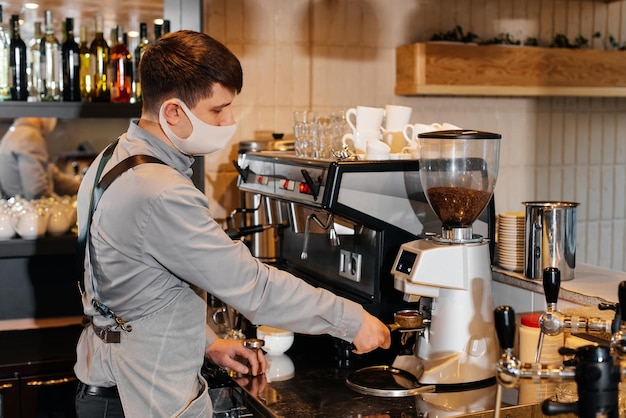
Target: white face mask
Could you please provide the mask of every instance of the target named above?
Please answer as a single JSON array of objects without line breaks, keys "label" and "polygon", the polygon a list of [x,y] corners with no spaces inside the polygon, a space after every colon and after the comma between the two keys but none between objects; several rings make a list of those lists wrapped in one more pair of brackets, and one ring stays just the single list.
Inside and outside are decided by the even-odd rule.
[{"label": "white face mask", "polygon": [[161,106],[159,113],[159,123],[167,136],[175,147],[181,152],[190,156],[211,154],[223,150],[235,133],[237,129],[237,124],[225,126],[217,126],[208,124],[197,118],[185,104],[180,99],[169,99],[177,102],[189,119],[192,125],[192,133],[186,138],[181,138],[172,132],[164,116],[164,111],[165,101]]}]

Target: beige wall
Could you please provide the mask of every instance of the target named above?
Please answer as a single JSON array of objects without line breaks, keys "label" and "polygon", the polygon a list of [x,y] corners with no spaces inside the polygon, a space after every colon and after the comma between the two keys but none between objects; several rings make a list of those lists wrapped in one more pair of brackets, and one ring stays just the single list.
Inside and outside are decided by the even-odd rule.
[{"label": "beige wall", "polygon": [[[229,161],[236,157],[237,141],[254,138],[257,131],[290,132],[292,111],[308,108],[323,112],[345,109],[357,105],[405,104],[413,107],[413,122],[450,122],[463,127],[497,132],[503,135],[499,177],[496,192],[497,212],[523,210],[522,201],[541,199],[579,201],[577,261],[620,270],[626,270],[624,241],[626,209],[626,142],[623,134],[626,124],[626,100],[596,98],[401,97],[394,95],[396,46],[428,39],[434,32],[452,29],[456,24],[487,39],[505,31],[521,39],[532,35],[548,42],[557,33],[565,33],[571,40],[582,34],[600,49],[610,33],[623,43],[626,38],[626,5],[622,2],[557,0],[204,0],[206,32],[226,43],[241,58],[244,68],[244,88],[234,107],[240,127],[230,152],[207,159],[207,176],[216,217],[224,217],[237,203],[237,194],[232,192],[237,175]],[[601,32],[603,39],[591,39],[595,31]]]},{"label": "beige wall", "polygon": [[[519,38],[533,35],[547,41],[560,31],[572,39],[581,34],[591,40],[594,31],[600,31],[605,39],[593,39],[594,47],[601,47],[609,33],[622,42],[626,41],[626,3],[614,2],[563,0],[204,0],[206,31],[228,45],[241,59],[244,69],[244,90],[234,103],[239,129],[228,150],[206,159],[207,192],[215,218],[223,218],[239,204],[235,183],[237,175],[231,161],[237,158],[237,142],[273,132],[290,133],[293,110],[310,108],[323,113],[361,105],[405,104],[414,108],[412,122],[450,122],[463,127],[502,133],[500,173],[495,193],[498,212],[523,210],[522,201],[542,199],[579,201],[577,261],[619,270],[626,270],[625,246],[626,190],[626,99],[602,98],[404,97],[394,95],[396,46],[428,39],[433,32],[451,29],[457,24],[488,39],[505,30]],[[99,149],[126,129],[128,120],[91,120],[62,121],[50,143],[52,155],[87,140]]]}]

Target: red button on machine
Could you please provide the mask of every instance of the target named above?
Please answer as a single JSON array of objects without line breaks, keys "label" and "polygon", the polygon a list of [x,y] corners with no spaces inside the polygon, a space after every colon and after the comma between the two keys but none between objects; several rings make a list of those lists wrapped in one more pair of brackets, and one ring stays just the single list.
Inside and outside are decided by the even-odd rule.
[{"label": "red button on machine", "polygon": [[290,191],[293,191],[295,187],[295,181],[291,180],[284,180],[280,185],[279,187],[282,189]]},{"label": "red button on machine", "polygon": [[256,181],[258,184],[267,185],[269,180],[269,178],[265,176],[259,175],[258,177],[257,175]]}]

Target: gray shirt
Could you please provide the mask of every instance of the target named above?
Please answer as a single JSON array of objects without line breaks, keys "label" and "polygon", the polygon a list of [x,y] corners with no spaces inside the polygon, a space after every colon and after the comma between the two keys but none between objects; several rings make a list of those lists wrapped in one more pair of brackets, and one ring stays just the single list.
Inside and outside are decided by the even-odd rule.
[{"label": "gray shirt", "polygon": [[61,195],[73,195],[77,192],[80,181],[60,171],[55,165],[50,163],[46,141],[39,127],[34,126],[23,120],[19,120],[10,127],[0,142],[0,195],[11,196],[19,195],[27,199],[35,199],[50,195],[54,192]]},{"label": "gray shirt", "polygon": [[48,171],[48,163],[49,157],[45,140],[39,128],[26,123],[21,123],[10,127],[0,143],[0,187],[6,196],[20,195],[28,199],[37,198],[51,194],[53,186]]},{"label": "gray shirt", "polygon": [[[97,298],[126,320],[132,321],[155,313],[170,303],[182,289],[194,285],[207,291],[238,310],[253,323],[270,325],[298,332],[317,334],[325,333],[351,341],[359,330],[363,317],[363,309],[360,305],[309,285],[288,273],[266,265],[254,258],[242,242],[231,240],[211,216],[206,196],[194,186],[190,178],[193,159],[173,149],[141,128],[133,120],[126,134],[122,135],[105,172],[127,156],[137,154],[153,155],[168,165],[146,164],[132,168],[118,177],[104,193],[92,218],[91,241],[86,261],[84,310],[100,326],[113,326],[113,321],[97,314],[89,303],[95,291]],[[93,355],[94,343],[80,339],[78,350],[79,354],[75,370],[79,379],[88,384],[107,386],[115,383],[103,355]],[[78,229],[84,229],[98,157],[85,176],[78,195]],[[209,334],[207,344],[217,337]],[[91,270],[97,279],[92,278]]]}]

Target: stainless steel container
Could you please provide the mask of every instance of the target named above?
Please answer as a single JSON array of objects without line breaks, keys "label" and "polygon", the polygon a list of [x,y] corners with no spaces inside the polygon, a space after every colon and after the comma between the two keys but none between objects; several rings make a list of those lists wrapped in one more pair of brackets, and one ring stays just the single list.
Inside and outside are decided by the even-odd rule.
[{"label": "stainless steel container", "polygon": [[525,217],[525,262],[524,273],[526,277],[533,279],[541,279],[544,267],[557,267],[561,273],[561,280],[565,281],[574,279],[575,273],[576,239],[576,211],[579,203],[573,202],[547,201],[522,202],[526,206]]}]

